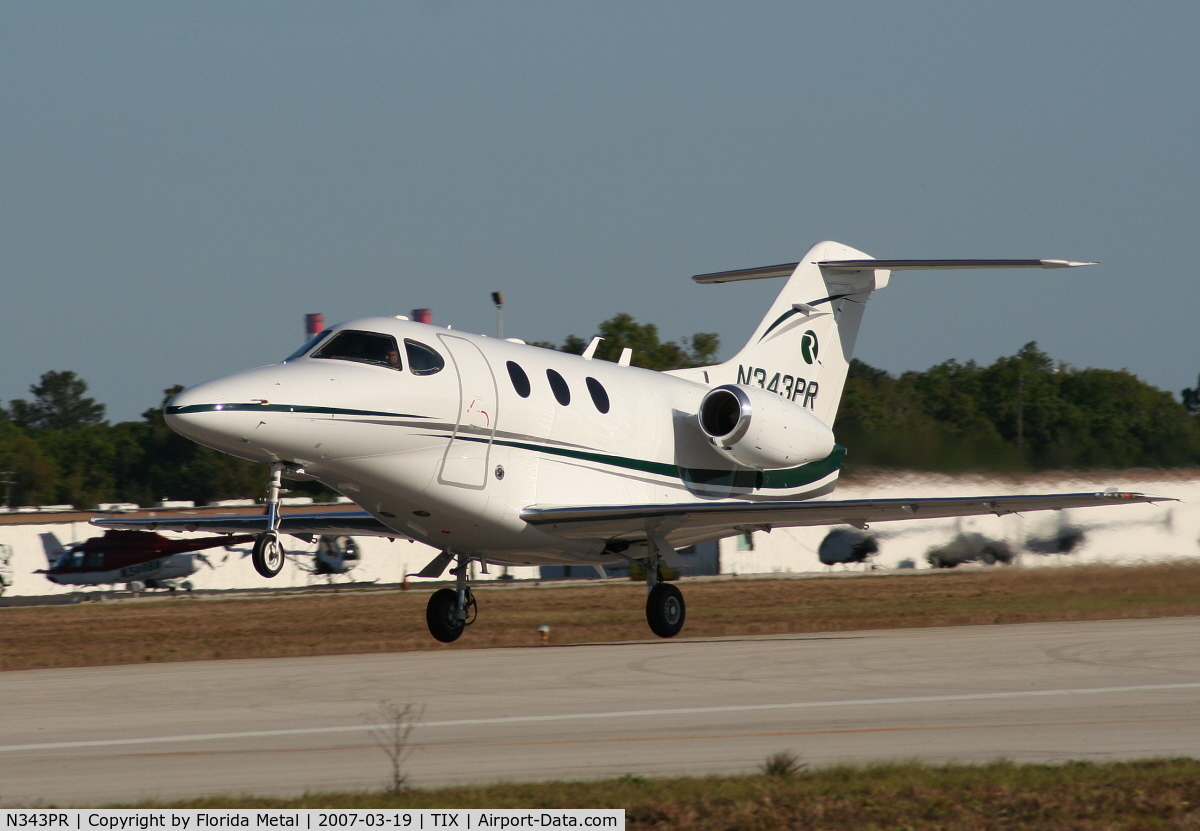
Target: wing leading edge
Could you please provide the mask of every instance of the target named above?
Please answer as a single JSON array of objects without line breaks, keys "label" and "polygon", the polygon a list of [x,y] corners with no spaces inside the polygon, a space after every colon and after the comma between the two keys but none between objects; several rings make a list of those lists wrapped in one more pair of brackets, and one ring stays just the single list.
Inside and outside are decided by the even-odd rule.
[{"label": "wing leading edge", "polygon": [[552,534],[575,539],[637,540],[645,538],[649,527],[671,527],[665,536],[676,547],[751,530],[785,527],[847,524],[862,527],[872,522],[995,514],[1001,515],[1033,511],[1170,501],[1174,498],[1127,492],[1110,491],[1102,493],[1077,493],[1036,495],[883,499],[758,503],[718,503],[639,505],[594,507],[532,507],[522,512],[522,519]]},{"label": "wing leading edge", "polygon": [[[145,518],[113,517],[96,517],[90,524],[103,528],[134,530],[204,531],[222,533],[252,533],[265,531],[267,527],[267,515],[245,516]],[[280,532],[292,535],[368,535],[400,538],[404,536],[380,522],[365,511],[346,511],[303,514],[287,513],[280,520]]]}]

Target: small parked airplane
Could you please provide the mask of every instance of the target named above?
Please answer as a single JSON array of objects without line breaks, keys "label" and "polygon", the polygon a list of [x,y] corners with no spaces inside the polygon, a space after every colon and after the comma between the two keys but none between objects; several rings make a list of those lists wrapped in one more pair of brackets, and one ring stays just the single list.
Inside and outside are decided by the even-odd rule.
[{"label": "small parked airplane", "polygon": [[254,534],[235,537],[225,536],[172,540],[153,532],[134,530],[109,530],[103,535],[64,547],[53,532],[40,534],[49,568],[34,572],[43,574],[52,582],[62,585],[98,585],[124,583],[130,591],[140,591],[146,588],[160,588],[174,590],[181,585],[178,581],[195,573],[202,563],[210,565],[203,555],[191,552],[255,540]]},{"label": "small parked airplane", "polygon": [[[434,638],[450,643],[474,620],[476,602],[468,585],[468,565],[593,565],[630,561],[645,565],[648,588],[646,619],[655,635],[677,635],[685,622],[685,604],[679,589],[661,580],[659,563],[682,569],[678,547],[772,527],[845,524],[863,528],[875,521],[1020,512],[1153,501],[1161,498],[1122,492],[831,501],[845,449],[835,443],[832,428],[865,305],[871,294],[887,285],[891,271],[923,269],[1070,267],[1090,264],[1055,260],[877,260],[839,243],[821,242],[798,263],[695,276],[701,284],[787,276],[787,282],[748,342],[732,359],[719,365],[660,373],[632,367],[628,350],[617,363],[593,360],[598,338],[579,356],[392,317],[365,318],[330,327],[282,362],[197,385],[175,396],[165,410],[167,422],[182,435],[232,455],[272,466],[266,516],[236,519],[135,520],[119,517],[94,520],[101,527],[258,532],[252,559],[263,576],[278,574],[284,559],[279,534],[370,534],[417,539],[442,551],[418,575],[439,578],[453,560],[457,587],[434,592],[427,607],[427,624]],[[317,480],[356,501],[364,511],[331,517],[279,515],[281,478]]]}]

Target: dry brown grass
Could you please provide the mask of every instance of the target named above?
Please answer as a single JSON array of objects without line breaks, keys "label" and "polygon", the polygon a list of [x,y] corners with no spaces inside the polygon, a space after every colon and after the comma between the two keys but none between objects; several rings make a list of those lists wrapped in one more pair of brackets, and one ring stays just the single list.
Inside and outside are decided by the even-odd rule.
[{"label": "dry brown grass", "polygon": [[660,831],[699,831],[811,829],[815,831],[922,829],[997,831],[1013,829],[1073,829],[1083,831],[1122,829],[1169,829],[1191,831],[1200,828],[1200,760],[1178,759],[1098,764],[1018,765],[1002,762],[976,766],[900,764],[826,768],[789,775],[645,779],[632,777],[593,782],[506,784],[396,793],[310,794],[297,799],[211,797],[176,804],[188,808],[436,808],[625,808],[627,828]]},{"label": "dry brown grass", "polygon": [[[0,608],[0,670],[169,661],[537,645],[539,624],[549,624],[554,644],[651,639],[643,617],[644,586],[632,582],[548,587],[516,587],[478,590],[480,618],[455,645],[434,642],[425,630],[424,609],[429,591],[346,591],[231,599],[174,599],[61,606]],[[984,571],[806,579],[740,579],[682,583],[689,609],[685,636],[704,637],[954,625],[1200,615],[1200,563],[1171,563],[1133,568],[1094,566],[1054,569],[993,569]]]}]

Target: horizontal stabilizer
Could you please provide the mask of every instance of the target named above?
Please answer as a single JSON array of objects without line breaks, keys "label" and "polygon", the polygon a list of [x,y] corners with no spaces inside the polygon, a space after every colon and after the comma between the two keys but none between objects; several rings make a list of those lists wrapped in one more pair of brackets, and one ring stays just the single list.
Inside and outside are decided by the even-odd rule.
[{"label": "horizontal stabilizer", "polygon": [[888,260],[866,259],[858,260],[823,261],[818,263],[820,267],[837,271],[850,271],[872,269],[901,270],[977,269],[986,268],[1067,268],[1099,264],[1095,262],[1078,262],[1054,259],[1020,260],[980,259],[946,260]]},{"label": "horizontal stabilizer", "polygon": [[744,280],[763,279],[790,276],[799,263],[793,262],[784,264],[754,268],[696,275],[692,278],[696,283],[719,283]]},{"label": "horizontal stabilizer", "polygon": [[[1010,260],[1004,259],[877,260],[873,259],[858,259],[854,260],[825,260],[817,263],[821,268],[833,271],[859,271],[871,269],[894,270],[935,270],[995,268],[1067,268],[1099,264],[1094,262],[1081,262],[1053,259]],[[755,268],[695,275],[692,279],[699,283],[719,283],[790,276],[800,263],[795,262]]]}]

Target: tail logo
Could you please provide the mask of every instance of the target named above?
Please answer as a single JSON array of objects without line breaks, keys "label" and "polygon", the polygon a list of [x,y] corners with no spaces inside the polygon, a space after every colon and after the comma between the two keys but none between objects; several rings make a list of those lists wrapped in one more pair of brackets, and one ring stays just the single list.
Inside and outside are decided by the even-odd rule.
[{"label": "tail logo", "polygon": [[808,364],[812,364],[816,361],[818,354],[818,340],[816,334],[811,330],[806,330],[802,336],[801,345],[801,352],[804,359]]}]

